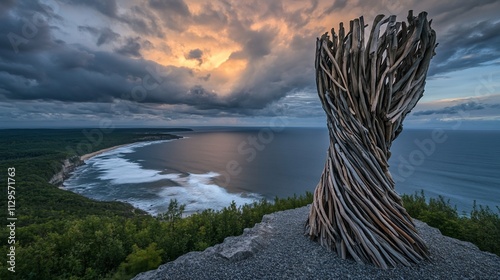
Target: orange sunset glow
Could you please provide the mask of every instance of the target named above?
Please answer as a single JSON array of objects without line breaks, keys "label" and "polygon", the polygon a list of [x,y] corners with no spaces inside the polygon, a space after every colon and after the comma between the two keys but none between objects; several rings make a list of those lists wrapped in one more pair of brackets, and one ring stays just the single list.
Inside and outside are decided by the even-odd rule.
[{"label": "orange sunset glow", "polygon": [[[414,112],[445,107],[449,99],[491,103],[498,98],[483,98],[500,95],[498,58],[500,54],[498,36],[499,24],[497,19],[498,3],[488,2],[477,4],[461,1],[404,0],[356,1],[304,1],[294,0],[262,1],[132,0],[112,1],[43,0],[40,4],[23,6],[10,1],[0,5],[3,14],[0,31],[6,39],[0,53],[6,70],[0,76],[0,107],[5,123],[15,122],[28,123],[32,119],[49,124],[62,117],[78,123],[98,122],[109,108],[119,108],[124,125],[195,123],[201,122],[211,124],[239,123],[243,125],[258,125],[279,111],[296,124],[319,126],[324,125],[324,116],[316,93],[314,59],[316,38],[333,28],[337,31],[340,21],[348,28],[350,20],[363,15],[368,31],[377,14],[396,15],[399,20],[405,20],[409,10],[427,11],[437,33],[439,45],[430,67],[425,96]],[[408,119],[409,125],[426,123],[436,125],[440,122],[441,116],[412,114]],[[474,111],[486,120],[499,115],[494,103],[484,106],[492,110]],[[68,110],[53,112],[55,102],[63,102]],[[90,108],[87,114],[73,114],[81,107]],[[285,112],[282,107],[294,109]]]}]

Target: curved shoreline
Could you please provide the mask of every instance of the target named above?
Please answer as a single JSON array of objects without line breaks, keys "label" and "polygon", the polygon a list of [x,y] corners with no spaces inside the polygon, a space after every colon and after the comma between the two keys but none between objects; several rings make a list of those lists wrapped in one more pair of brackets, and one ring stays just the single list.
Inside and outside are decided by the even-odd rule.
[{"label": "curved shoreline", "polygon": [[132,145],[139,142],[130,142],[132,143],[118,145],[107,148],[106,148],[80,156],[80,160],[84,161],[96,156],[97,156],[103,153],[117,149],[125,146]]},{"label": "curved shoreline", "polygon": [[63,160],[61,170],[52,176],[52,177],[49,181],[49,183],[54,185],[60,188],[60,189],[64,189],[64,181],[69,178],[72,172],[78,167],[85,164],[85,161],[93,157],[112,150],[129,145],[131,145],[138,142],[130,142],[132,143],[118,145],[103,149],[83,155],[79,157],[75,156]]},{"label": "curved shoreline", "polygon": [[78,166],[84,165],[86,160],[90,159],[101,154],[123,147],[131,145],[142,142],[151,142],[165,140],[172,140],[181,139],[185,137],[172,134],[167,134],[172,137],[165,139],[150,139],[146,140],[134,139],[137,140],[129,143],[122,144],[106,148],[96,151],[79,156],[76,155],[70,158],[64,159],[62,162],[62,166],[61,170],[54,174],[48,182],[53,185],[57,186],[61,189],[64,189],[64,182]]}]

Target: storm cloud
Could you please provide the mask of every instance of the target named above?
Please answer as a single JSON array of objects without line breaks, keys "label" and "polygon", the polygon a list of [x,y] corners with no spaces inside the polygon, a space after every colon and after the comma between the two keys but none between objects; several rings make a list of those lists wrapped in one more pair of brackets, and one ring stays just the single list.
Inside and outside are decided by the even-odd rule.
[{"label": "storm cloud", "polygon": [[89,8],[93,9],[105,15],[116,19],[117,15],[118,6],[115,0],[99,1],[101,0],[87,0],[83,1],[79,0],[59,0],[62,2],[67,3],[72,5],[76,5],[85,6]]},{"label": "storm cloud", "polygon": [[460,104],[435,110],[429,110],[419,111],[414,113],[415,116],[429,115],[438,114],[452,115],[457,114],[460,112],[473,111],[478,110],[482,110],[488,107],[494,108],[498,107],[498,104],[489,105],[485,104],[481,104],[476,102],[466,102]]},{"label": "storm cloud", "polygon": [[493,61],[500,57],[500,22],[496,20],[489,20],[472,23],[466,23],[458,25],[452,28],[440,37],[440,44],[438,47],[438,54],[433,62],[433,67],[431,67],[429,75],[439,74],[478,66],[484,63],[488,63]]},{"label": "storm cloud", "polygon": [[203,55],[203,51],[197,48],[198,49],[193,49],[188,52],[185,56],[186,59],[193,59],[198,61],[200,66],[203,62],[203,58],[202,60]]},{"label": "storm cloud", "polygon": [[[429,72],[430,76],[439,77],[455,71],[479,67],[494,61],[500,57],[500,24],[494,11],[500,10],[499,1],[446,1],[438,3],[430,0],[378,1],[366,5],[358,1],[264,1],[250,4],[234,0],[214,1],[201,4],[197,1],[182,1],[143,0],[130,2],[110,1],[78,1],[74,0],[22,1],[5,1],[0,4],[0,74],[0,106],[6,110],[0,117],[4,120],[21,118],[23,109],[14,108],[6,103],[24,105],[26,116],[40,115],[49,119],[55,107],[67,118],[96,115],[146,119],[149,113],[152,118],[167,119],[188,118],[196,116],[223,117],[250,117],[267,115],[282,103],[286,103],[291,117],[321,117],[323,113],[316,95],[314,61],[315,40],[317,36],[356,16],[365,15],[368,24],[377,13],[396,13],[401,21],[410,8],[427,10],[438,35],[439,46]],[[452,106],[435,111],[422,110],[412,115],[419,116],[448,113],[453,114],[454,110],[481,110],[481,106],[492,109],[490,105],[472,103],[463,108]],[[118,110],[106,111],[110,106]],[[91,105],[94,109],[82,109]]]},{"label": "storm cloud", "polygon": [[87,32],[95,36],[97,40],[96,41],[96,46],[100,46],[104,44],[113,42],[120,38],[120,35],[109,28],[107,27],[99,28],[88,26],[78,26],[78,30],[80,31]]}]

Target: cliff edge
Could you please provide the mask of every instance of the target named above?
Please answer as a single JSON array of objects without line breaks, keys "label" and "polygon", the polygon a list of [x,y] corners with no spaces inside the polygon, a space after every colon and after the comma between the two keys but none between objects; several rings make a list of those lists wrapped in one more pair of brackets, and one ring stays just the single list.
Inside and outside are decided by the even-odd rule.
[{"label": "cliff edge", "polygon": [[79,156],[75,156],[68,159],[65,159],[62,163],[62,167],[60,171],[53,175],[51,179],[49,181],[50,184],[61,187],[63,184],[64,180],[68,178],[69,177],[71,172],[77,167],[84,164],[84,162]]}]

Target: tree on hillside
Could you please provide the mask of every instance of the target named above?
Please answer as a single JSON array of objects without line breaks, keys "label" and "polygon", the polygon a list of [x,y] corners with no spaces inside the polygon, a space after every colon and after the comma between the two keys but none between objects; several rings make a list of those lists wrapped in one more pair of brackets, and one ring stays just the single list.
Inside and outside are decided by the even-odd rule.
[{"label": "tree on hillside", "polygon": [[416,18],[410,10],[407,22],[397,22],[395,16],[378,15],[374,20],[370,35],[365,43],[363,16],[350,22],[350,29],[347,34],[341,22],[337,35],[332,28],[330,37],[326,32],[316,43],[316,77],[318,94],[326,114],[330,140],[327,159],[320,181],[314,193],[314,199],[306,225],[306,234],[334,251],[343,258],[350,256],[358,262],[371,263],[382,268],[402,264],[408,266],[428,258],[428,250],[424,242],[419,236],[410,217],[402,205],[402,201],[394,189],[395,183],[388,169],[391,144],[401,132],[403,120],[423,95],[427,71],[436,46],[436,36],[427,19],[427,12],[422,12]]}]

